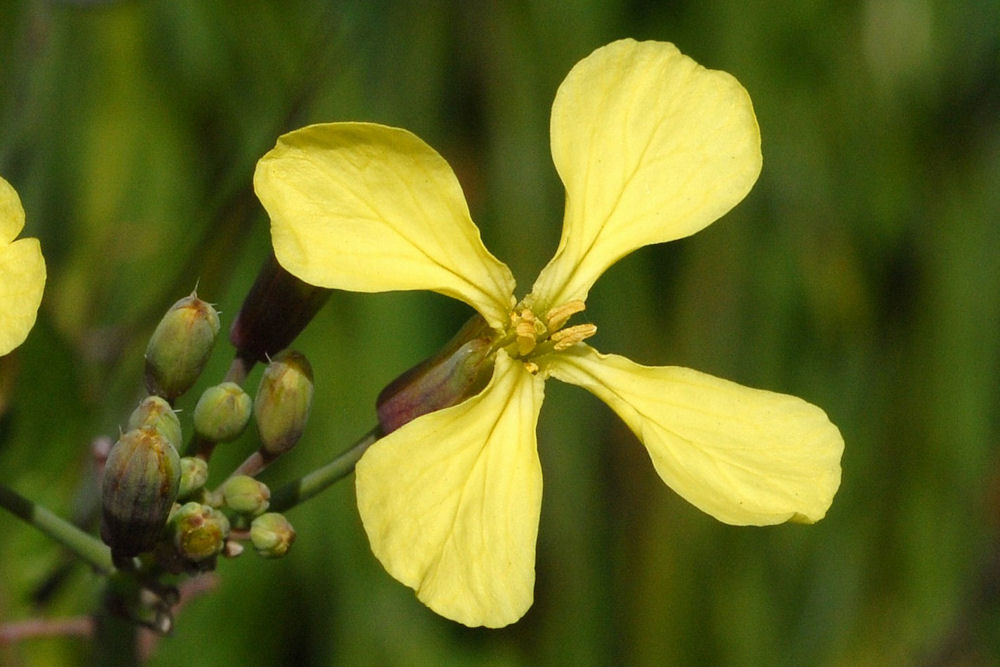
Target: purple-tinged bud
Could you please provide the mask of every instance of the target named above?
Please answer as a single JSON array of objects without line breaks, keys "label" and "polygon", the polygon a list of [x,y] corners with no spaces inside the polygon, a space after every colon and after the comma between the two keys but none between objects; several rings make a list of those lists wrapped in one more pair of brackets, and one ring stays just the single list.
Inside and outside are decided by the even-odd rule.
[{"label": "purple-tinged bud", "polygon": [[142,428],[153,428],[169,441],[178,451],[182,443],[182,431],[178,417],[168,402],[159,396],[153,395],[144,398],[130,416],[126,430],[132,430]]},{"label": "purple-tinged bud", "polygon": [[465,324],[451,341],[437,354],[407,371],[383,389],[376,401],[377,415],[383,434],[388,434],[417,417],[458,403],[480,391],[487,383],[492,372],[491,339],[492,332],[481,316],[476,315]]},{"label": "purple-tinged bud", "polygon": [[267,459],[271,459],[293,448],[302,435],[309,415],[313,393],[313,378],[311,366],[305,356],[295,351],[287,350],[277,356],[269,363],[262,376],[255,399],[254,413],[261,443],[261,454]]},{"label": "purple-tinged bud", "polygon": [[255,549],[260,556],[267,558],[277,558],[283,556],[287,553],[295,539],[296,535],[295,530],[283,515],[278,513],[266,513],[253,520],[250,530],[250,537]]},{"label": "purple-tinged bud", "polygon": [[146,385],[149,392],[160,396],[171,402],[190,388],[195,382],[202,371],[212,351],[220,326],[218,314],[212,306],[193,294],[177,301],[168,311],[155,329],[146,350]]},{"label": "purple-tinged bud", "polygon": [[269,356],[273,356],[290,345],[327,300],[331,291],[305,283],[283,269],[272,253],[262,268],[231,327],[229,337],[240,356],[251,361],[266,362]]},{"label": "purple-tinged bud", "polygon": [[231,382],[226,382],[206,389],[199,399],[193,413],[194,429],[199,436],[211,442],[227,442],[235,439],[243,433],[250,419],[252,410],[252,401],[238,384]]},{"label": "purple-tinged bud", "polygon": [[102,514],[101,537],[111,548],[115,561],[135,556],[155,546],[178,493],[180,477],[180,467],[178,454],[170,442],[154,429],[144,428],[125,432],[110,451],[105,467],[102,484]]}]

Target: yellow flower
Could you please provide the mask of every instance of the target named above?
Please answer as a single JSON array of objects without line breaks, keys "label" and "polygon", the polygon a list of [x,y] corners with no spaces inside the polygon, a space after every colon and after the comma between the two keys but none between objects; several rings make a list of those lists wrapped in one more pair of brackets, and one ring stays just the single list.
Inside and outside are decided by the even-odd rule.
[{"label": "yellow flower", "polygon": [[757,178],[761,165],[759,131],[748,94],[731,75],[702,68],[669,43],[621,41],[600,48],[575,66],[557,91],[550,120],[553,160],[567,192],[560,246],[527,295],[517,303],[511,271],[484,248],[453,172],[439,154],[406,130],[361,123],[316,124],[283,136],[258,165],[254,186],[272,221],[272,240],[278,261],[290,272],[313,285],[366,292],[425,288],[460,299],[475,308],[493,329],[494,369],[488,387],[464,402],[415,418],[372,445],[357,466],[356,488],[361,517],[374,553],[391,575],[414,589],[421,600],[438,613],[467,625],[504,626],[523,616],[533,599],[535,549],[542,483],[534,431],[547,377],[583,386],[610,406],[645,445],[659,475],[682,497],[726,523],[762,525],[823,518],[839,485],[843,438],[822,410],[795,397],[747,388],[685,368],[640,366],[621,356],[601,354],[582,341],[596,331],[592,324],[565,326],[568,318],[582,310],[591,285],[612,263],[639,247],[684,237],[707,226],[742,200]]},{"label": "yellow flower", "polygon": [[6,355],[24,341],[35,322],[46,278],[45,264],[37,239],[31,238],[15,239],[24,227],[25,214],[16,191],[6,180],[0,177],[0,356]]}]

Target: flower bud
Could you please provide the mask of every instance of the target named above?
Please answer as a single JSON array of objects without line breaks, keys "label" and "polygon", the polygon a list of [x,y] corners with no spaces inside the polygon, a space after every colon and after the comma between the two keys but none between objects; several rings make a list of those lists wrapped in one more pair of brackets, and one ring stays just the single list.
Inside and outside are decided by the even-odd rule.
[{"label": "flower bud", "polygon": [[193,494],[203,489],[207,482],[208,474],[208,464],[204,459],[197,457],[180,457],[180,463],[181,475],[178,493],[178,499],[187,499]]},{"label": "flower bud", "polygon": [[171,402],[190,388],[197,379],[209,357],[220,328],[218,314],[212,306],[193,295],[178,300],[168,311],[155,329],[146,350],[146,385],[149,392],[161,396]]},{"label": "flower bud", "polygon": [[152,428],[158,432],[179,451],[182,443],[182,433],[179,419],[168,402],[159,396],[154,395],[144,398],[130,416],[127,426],[127,431],[142,428]]},{"label": "flower bud", "polygon": [[315,315],[329,297],[331,290],[310,285],[300,280],[281,267],[272,253],[263,266],[230,329],[229,338],[241,357],[254,361],[266,362],[269,357],[288,347]]},{"label": "flower bud", "polygon": [[252,413],[252,403],[250,398],[238,384],[231,382],[226,382],[206,389],[199,399],[193,413],[193,420],[196,433],[204,439],[214,442],[226,442],[236,439],[245,429]]},{"label": "flower bud", "polygon": [[180,477],[179,455],[169,441],[153,428],[141,428],[124,433],[110,451],[105,467],[102,485],[102,517],[101,534],[103,541],[111,547],[113,558],[118,561],[151,549],[159,537],[178,492]]},{"label": "flower bud", "polygon": [[482,389],[488,381],[492,368],[489,355],[491,348],[491,331],[482,316],[476,315],[465,324],[451,341],[437,354],[407,371],[383,389],[375,402],[379,423],[383,434],[388,434],[417,417],[458,403]]},{"label": "flower bud", "polygon": [[260,556],[267,558],[277,558],[285,555],[294,541],[296,536],[295,530],[281,513],[264,513],[253,520],[250,530],[250,537],[255,549]]},{"label": "flower bud", "polygon": [[304,355],[294,351],[286,350],[274,358],[264,371],[255,399],[254,412],[260,438],[262,453],[272,458],[292,449],[302,435],[309,414],[313,392],[312,368]]},{"label": "flower bud", "polygon": [[250,516],[257,516],[264,512],[269,507],[270,491],[265,484],[248,475],[235,475],[224,482],[221,488],[224,504],[234,512]]},{"label": "flower bud", "polygon": [[221,512],[209,506],[194,502],[188,502],[175,511],[171,516],[168,528],[174,546],[180,556],[192,562],[201,562],[214,556],[222,551],[230,530],[229,520]]}]

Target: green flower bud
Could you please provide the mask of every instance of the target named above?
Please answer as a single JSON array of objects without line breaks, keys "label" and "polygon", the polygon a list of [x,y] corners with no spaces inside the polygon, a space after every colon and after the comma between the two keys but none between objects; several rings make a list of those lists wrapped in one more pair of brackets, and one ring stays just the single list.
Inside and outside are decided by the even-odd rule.
[{"label": "green flower bud", "polygon": [[179,419],[168,402],[159,396],[154,395],[144,398],[130,416],[126,430],[131,430],[150,427],[156,430],[173,445],[175,449],[180,449],[182,442],[182,433]]},{"label": "green flower bud", "polygon": [[207,440],[214,442],[226,442],[236,439],[245,429],[251,417],[252,403],[250,398],[238,384],[231,382],[226,382],[206,389],[199,399],[193,413],[194,428],[198,435]]},{"label": "green flower bud", "polygon": [[295,530],[283,515],[278,513],[266,513],[253,520],[250,530],[250,538],[258,554],[266,558],[277,558],[285,555],[294,541],[296,536]]},{"label": "green flower bud", "polygon": [[439,353],[407,371],[383,389],[376,401],[377,416],[383,434],[388,434],[419,416],[454,405],[477,393],[486,385],[492,372],[490,328],[481,316],[477,315],[470,319]]},{"label": "green flower bud", "polygon": [[180,463],[181,475],[178,494],[178,498],[185,499],[203,488],[207,482],[208,474],[208,465],[205,460],[197,457],[180,457]]},{"label": "green flower bud", "polygon": [[220,325],[218,314],[212,306],[193,295],[178,300],[168,311],[155,329],[146,350],[146,385],[149,392],[161,396],[171,402],[190,388],[198,378],[211,353]]},{"label": "green flower bud", "polygon": [[254,412],[261,443],[262,454],[272,458],[292,449],[302,435],[310,410],[313,393],[313,380],[311,367],[304,355],[294,351],[286,350],[274,358],[264,371],[255,399]]},{"label": "green flower bud", "polygon": [[234,512],[249,516],[257,516],[264,512],[269,507],[270,491],[266,485],[252,477],[245,475],[236,475],[226,480],[221,488],[224,504]]},{"label": "green flower bud", "polygon": [[178,493],[180,477],[179,455],[169,441],[152,427],[127,431],[112,448],[106,462],[102,485],[102,514],[101,537],[111,548],[113,558],[118,561],[151,549],[158,539]]},{"label": "green flower bud", "polygon": [[194,502],[187,502],[171,515],[168,529],[175,548],[180,556],[192,562],[201,562],[214,556],[222,551],[230,531],[229,521],[221,512],[209,506]]}]

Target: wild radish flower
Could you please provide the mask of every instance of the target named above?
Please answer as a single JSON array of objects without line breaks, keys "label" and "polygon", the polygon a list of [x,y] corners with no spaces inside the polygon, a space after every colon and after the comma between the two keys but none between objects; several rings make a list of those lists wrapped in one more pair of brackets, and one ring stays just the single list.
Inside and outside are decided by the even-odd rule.
[{"label": "wild radish flower", "polygon": [[7,181],[0,177],[0,356],[6,355],[24,341],[35,322],[46,278],[46,269],[38,240],[33,238],[15,239],[24,227],[25,214],[17,193]]},{"label": "wild radish flower", "polygon": [[554,162],[567,192],[560,246],[527,295],[517,301],[511,271],[483,247],[454,173],[439,154],[406,130],[365,123],[316,124],[284,135],[258,165],[254,187],[271,218],[273,247],[280,264],[301,280],[317,286],[367,292],[426,288],[469,303],[485,319],[488,350],[477,350],[493,368],[487,387],[456,404],[423,414],[391,431],[364,454],[355,471],[359,510],[373,550],[386,569],[436,612],[467,625],[503,626],[519,619],[532,604],[535,550],[542,486],[535,431],[546,379],[554,378],[583,387],[610,405],[646,447],[659,475],[679,494],[721,522],[762,525],[788,521],[815,522],[824,516],[839,485],[843,438],[822,410],[795,397],[748,388],[685,368],[641,366],[621,356],[601,354],[583,341],[596,333],[594,324],[567,325],[583,309],[590,287],[611,264],[641,246],[683,238],[707,226],[744,198],[761,169],[759,130],[748,94],[730,74],[704,69],[668,43],[622,40],[600,48],[575,66],[559,88],[551,113],[551,145]]}]

